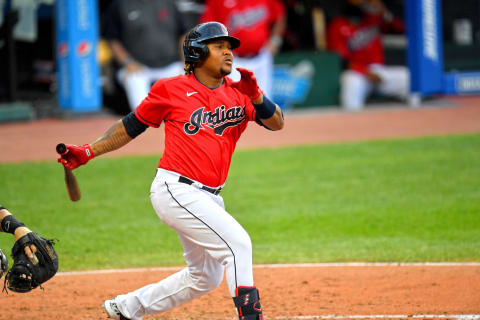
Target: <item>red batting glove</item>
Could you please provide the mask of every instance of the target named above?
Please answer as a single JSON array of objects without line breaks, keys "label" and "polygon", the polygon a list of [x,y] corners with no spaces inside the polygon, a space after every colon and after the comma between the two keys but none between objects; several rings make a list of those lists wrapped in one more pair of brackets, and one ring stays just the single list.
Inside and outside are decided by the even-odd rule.
[{"label": "red batting glove", "polygon": [[262,94],[262,92],[257,83],[256,77],[254,76],[253,72],[247,69],[241,68],[235,68],[240,72],[241,76],[241,80],[237,82],[232,83],[232,87],[236,88],[242,93],[248,96],[251,100],[255,100],[259,98]]},{"label": "red batting glove", "polygon": [[92,149],[90,145],[86,144],[81,146],[73,145],[65,145],[67,150],[64,154],[63,153],[59,159],[58,157],[58,162],[63,164],[64,167],[71,170],[75,169],[80,166],[86,164],[90,160],[94,158],[94,154]]}]

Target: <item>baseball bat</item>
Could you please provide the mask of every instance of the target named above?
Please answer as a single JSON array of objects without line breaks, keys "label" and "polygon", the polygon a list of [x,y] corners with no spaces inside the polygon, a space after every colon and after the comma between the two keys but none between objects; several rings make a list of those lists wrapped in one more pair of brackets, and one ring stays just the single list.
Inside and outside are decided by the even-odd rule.
[{"label": "baseball bat", "polygon": [[[65,182],[68,193],[68,195],[71,201],[76,201],[80,200],[81,196],[80,190],[75,176],[71,170],[65,167],[64,168],[65,178]],[[67,153],[68,153],[68,151],[64,143],[60,143],[56,145],[56,150],[58,154],[63,155]]]}]

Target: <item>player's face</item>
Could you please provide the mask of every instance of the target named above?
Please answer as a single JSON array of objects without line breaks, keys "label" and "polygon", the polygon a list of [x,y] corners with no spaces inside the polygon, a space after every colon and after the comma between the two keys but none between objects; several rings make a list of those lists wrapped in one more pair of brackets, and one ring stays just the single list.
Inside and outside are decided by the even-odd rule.
[{"label": "player's face", "polygon": [[230,42],[226,40],[220,39],[211,42],[207,44],[209,50],[209,54],[204,64],[205,68],[214,73],[219,73],[219,76],[224,76],[230,74],[232,69],[233,61],[233,55]]}]

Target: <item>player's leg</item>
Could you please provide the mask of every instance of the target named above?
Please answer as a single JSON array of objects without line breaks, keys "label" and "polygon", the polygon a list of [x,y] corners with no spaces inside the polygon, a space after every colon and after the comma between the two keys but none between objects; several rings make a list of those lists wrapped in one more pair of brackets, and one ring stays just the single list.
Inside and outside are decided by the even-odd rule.
[{"label": "player's leg", "polygon": [[[221,197],[215,196],[199,190],[193,187],[189,190],[176,189],[175,184],[169,184],[167,188],[175,201],[183,210],[162,219],[185,238],[206,251],[206,257],[211,257],[221,265],[225,267],[227,284],[241,320],[257,320],[262,319],[262,312],[258,292],[253,280],[252,257],[252,245],[249,235],[239,223],[218,204]],[[161,218],[164,214],[161,208],[157,212]],[[213,198],[211,202],[206,199]],[[192,201],[192,197],[198,198]]]},{"label": "player's leg", "polygon": [[157,192],[152,193],[152,203],[157,213],[163,222],[174,229],[185,238],[190,240],[198,246],[204,248],[209,254],[226,268],[226,275],[230,293],[234,296],[237,286],[253,286],[252,259],[252,247],[250,237],[243,227],[218,203],[222,202],[214,199],[219,197],[180,182],[167,180],[156,187]]},{"label": "player's leg", "polygon": [[353,111],[363,109],[365,102],[373,87],[363,74],[355,71],[347,70],[342,72],[340,80],[340,100],[341,106],[347,110],[351,110]]},{"label": "player's leg", "polygon": [[142,69],[138,71],[130,73],[126,72],[125,67],[119,71],[118,76],[118,80],[124,87],[131,110],[133,110],[141,103],[143,99],[147,96],[151,86],[151,81],[147,69]]},{"label": "player's leg", "polygon": [[175,307],[190,301],[203,295],[218,287],[223,279],[224,267],[214,259],[201,247],[180,235],[179,236],[183,247],[185,251],[185,258],[187,263],[187,267],[156,283],[147,285],[130,293],[124,295],[120,295],[115,298],[115,302],[120,312],[130,319],[140,319],[147,314],[154,314],[167,311]]},{"label": "player's leg", "polygon": [[167,189],[173,200],[181,209],[172,215],[164,211],[165,205],[172,207],[171,199],[168,203],[157,203],[157,208],[152,198],[157,213],[162,220],[192,242],[206,250],[210,256],[223,266],[225,265],[227,285],[237,307],[240,315],[244,316],[246,320],[260,319],[262,314],[258,296],[258,292],[254,285],[252,263],[252,245],[249,235],[245,230],[229,213],[225,211],[222,198],[200,190],[194,187],[184,189],[182,183],[176,183],[175,177],[172,182],[166,182]]},{"label": "player's leg", "polygon": [[[115,299],[121,312],[133,319],[140,319],[143,314],[162,312],[200,296],[212,290],[220,284],[225,267],[228,286],[232,297],[250,292],[248,296],[254,298],[258,296],[253,282],[251,241],[247,233],[234,218],[225,211],[221,197],[213,195],[186,184],[178,182],[178,175],[172,174],[167,171],[161,170],[152,184],[151,195],[152,205],[162,221],[177,231],[184,247],[187,264],[187,268],[155,284],[147,286],[127,295],[120,296]],[[258,301],[249,299],[246,306],[240,308],[245,315],[255,312],[254,316],[261,315]],[[243,291],[240,287],[247,287]],[[253,303],[257,308],[252,308]]]},{"label": "player's leg", "polygon": [[410,90],[410,77],[408,68],[401,66],[375,66],[375,72],[382,78],[382,82],[378,85],[378,91],[382,94],[388,96],[392,96],[402,100],[406,100],[408,98]]}]

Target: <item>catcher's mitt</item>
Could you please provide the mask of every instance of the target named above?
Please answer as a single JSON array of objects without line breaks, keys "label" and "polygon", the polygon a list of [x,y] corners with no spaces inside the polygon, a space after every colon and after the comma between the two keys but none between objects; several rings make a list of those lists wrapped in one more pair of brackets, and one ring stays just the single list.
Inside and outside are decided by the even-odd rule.
[{"label": "catcher's mitt", "polygon": [[[53,246],[55,242],[39,236],[35,233],[31,232],[17,240],[13,246],[11,255],[14,261],[13,265],[7,274],[5,280],[6,286],[12,291],[24,293],[30,291],[48,280],[54,276],[58,269],[58,258]],[[34,254],[37,259],[29,259],[24,250],[25,246],[34,244],[37,250]]]},{"label": "catcher's mitt", "polygon": [[8,261],[7,257],[1,249],[0,250],[0,279],[2,278],[3,274],[7,272],[8,268]]}]

